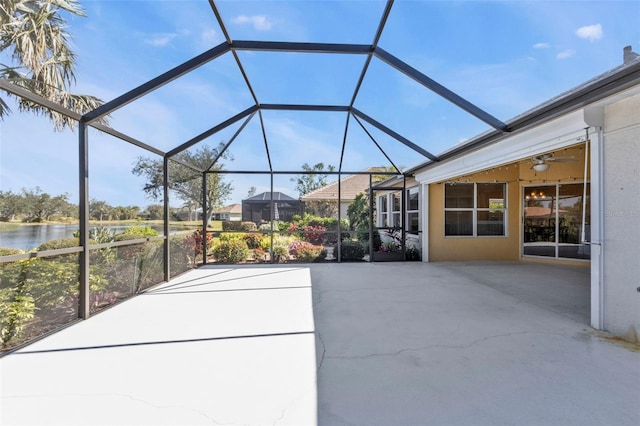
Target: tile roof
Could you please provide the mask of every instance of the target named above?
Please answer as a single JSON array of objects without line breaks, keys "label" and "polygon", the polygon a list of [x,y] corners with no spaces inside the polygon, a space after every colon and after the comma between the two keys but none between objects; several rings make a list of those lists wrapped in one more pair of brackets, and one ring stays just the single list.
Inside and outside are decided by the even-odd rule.
[{"label": "tile roof", "polygon": [[240,203],[235,203],[230,205],[219,208],[214,210],[214,213],[222,213],[237,214],[241,214],[242,212],[242,207]]},{"label": "tile roof", "polygon": [[[367,192],[369,187],[369,175],[365,174],[354,174],[346,177],[340,180],[341,199],[344,201],[353,201],[358,193]],[[336,181],[302,196],[299,198],[303,201],[338,200],[338,181]],[[384,168],[372,167],[371,168],[365,169],[364,172],[373,172],[380,171]]]}]

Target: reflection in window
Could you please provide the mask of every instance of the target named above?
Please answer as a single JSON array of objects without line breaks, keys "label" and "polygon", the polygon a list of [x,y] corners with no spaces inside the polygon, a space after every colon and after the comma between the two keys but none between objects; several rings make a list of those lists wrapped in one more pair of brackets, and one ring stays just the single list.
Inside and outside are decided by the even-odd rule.
[{"label": "reflection in window", "polygon": [[394,227],[401,227],[401,193],[391,193],[392,201],[392,222],[389,224]]},{"label": "reflection in window", "polygon": [[419,187],[415,187],[406,190],[406,200],[407,209],[406,222],[406,231],[411,234],[419,234]]},{"label": "reflection in window", "polygon": [[523,254],[535,256],[586,259],[590,259],[590,247],[586,244],[582,244],[582,229],[583,207],[586,203],[585,216],[585,240],[590,240],[589,230],[590,216],[589,195],[590,187],[587,183],[587,199],[583,199],[584,184],[556,184],[550,185],[528,187],[524,188],[524,199]]},{"label": "reflection in window", "polygon": [[506,236],[506,219],[506,183],[453,183],[445,185],[445,236]]}]

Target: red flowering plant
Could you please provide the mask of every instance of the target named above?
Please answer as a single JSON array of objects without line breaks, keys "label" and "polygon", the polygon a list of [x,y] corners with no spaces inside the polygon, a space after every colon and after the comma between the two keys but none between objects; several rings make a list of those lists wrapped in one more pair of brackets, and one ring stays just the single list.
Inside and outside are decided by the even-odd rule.
[{"label": "red flowering plant", "polygon": [[[185,247],[191,252],[195,254],[196,256],[202,253],[202,229],[198,229],[192,234],[185,237],[184,242]],[[212,234],[206,232],[206,242],[208,248],[213,240]]]},{"label": "red flowering plant", "polygon": [[318,225],[314,226],[309,225],[304,227],[304,237],[306,241],[317,245],[322,244],[326,230],[327,229],[323,226]]}]

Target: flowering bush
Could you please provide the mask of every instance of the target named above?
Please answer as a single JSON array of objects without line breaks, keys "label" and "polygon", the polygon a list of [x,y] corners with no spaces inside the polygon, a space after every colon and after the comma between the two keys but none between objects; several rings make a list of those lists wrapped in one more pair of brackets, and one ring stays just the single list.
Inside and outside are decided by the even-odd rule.
[{"label": "flowering bush", "polygon": [[309,225],[304,227],[304,236],[305,240],[313,244],[321,244],[323,241],[326,229],[325,227],[320,225],[316,226]]},{"label": "flowering bush", "polygon": [[293,255],[297,255],[298,248],[299,249],[305,247],[314,247],[312,246],[314,245],[309,242],[305,241],[298,241],[291,243],[289,246],[289,250]]}]

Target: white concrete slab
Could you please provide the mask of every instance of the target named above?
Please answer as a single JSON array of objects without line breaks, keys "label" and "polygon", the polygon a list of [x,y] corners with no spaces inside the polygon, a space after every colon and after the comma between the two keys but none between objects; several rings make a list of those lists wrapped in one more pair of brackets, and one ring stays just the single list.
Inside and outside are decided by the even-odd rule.
[{"label": "white concrete slab", "polygon": [[[567,286],[581,291],[579,283],[586,278],[588,291],[588,276],[580,269],[545,265],[541,273],[539,264],[487,262],[474,264],[428,264],[416,263],[311,265],[318,354],[318,423],[322,425],[637,425],[640,414],[640,347],[622,344],[589,328],[586,322],[575,320],[583,316],[566,312]],[[545,275],[562,274],[568,282],[556,281],[557,287],[548,286]],[[515,278],[523,287],[508,293],[498,290]],[[534,288],[537,282],[547,283],[539,287],[537,295]]]},{"label": "white concrete slab", "polygon": [[42,340],[0,360],[0,390],[2,397],[0,424],[82,425],[187,424],[316,424],[316,366],[310,278],[308,269],[275,267],[252,269],[199,269]]}]

